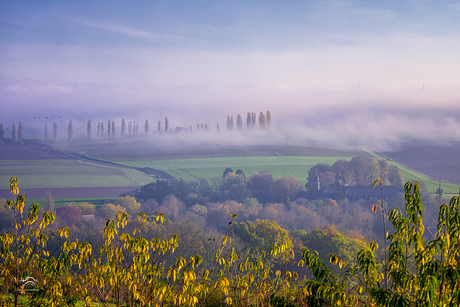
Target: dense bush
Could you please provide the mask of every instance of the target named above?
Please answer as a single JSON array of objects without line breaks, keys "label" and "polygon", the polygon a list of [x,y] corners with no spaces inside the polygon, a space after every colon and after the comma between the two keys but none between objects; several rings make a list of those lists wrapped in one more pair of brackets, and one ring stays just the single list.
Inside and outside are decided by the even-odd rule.
[{"label": "dense bush", "polygon": [[[149,215],[142,213],[131,216],[124,211],[116,213],[115,219],[79,220],[86,225],[82,229],[65,227],[53,228],[55,217],[51,212],[41,213],[39,205],[33,203],[28,212],[24,212],[26,197],[20,194],[16,178],[11,179],[11,191],[16,197],[16,201],[6,201],[3,211],[10,212],[13,226],[0,234],[0,282],[3,290],[12,294],[0,296],[0,306],[17,306],[21,295],[30,290],[38,290],[28,297],[29,306],[73,306],[79,301],[87,306],[94,302],[107,306],[213,306],[217,305],[258,306],[278,305],[289,306],[301,304],[312,306],[459,306],[460,271],[458,265],[460,258],[460,196],[453,197],[449,203],[441,206],[437,221],[437,232],[432,240],[426,240],[424,233],[422,197],[417,183],[406,183],[403,209],[396,208],[386,212],[382,202],[383,224],[388,218],[393,228],[387,233],[381,233],[383,243],[388,241],[388,248],[379,248],[375,241],[366,245],[358,239],[347,237],[332,225],[319,229],[292,231],[291,235],[276,222],[261,219],[236,223],[237,214],[224,211],[229,209],[243,212],[248,209],[263,211],[253,200],[215,204],[215,213],[228,206],[221,214],[228,225],[225,235],[209,229],[207,234],[189,220],[181,220],[182,214],[176,214],[174,223],[159,212]],[[346,210],[347,204],[323,200],[322,206],[330,206],[329,210]],[[139,206],[130,199],[121,199],[118,206],[124,209]],[[319,203],[292,204],[291,210],[302,208],[313,210]],[[204,208],[195,207],[196,214],[184,206],[182,209],[204,220]],[[93,238],[87,242],[77,238],[91,227]],[[34,289],[28,288],[23,281],[28,277],[36,277]],[[178,201],[173,193],[162,198],[165,203]],[[205,207],[208,219],[211,207]]]}]

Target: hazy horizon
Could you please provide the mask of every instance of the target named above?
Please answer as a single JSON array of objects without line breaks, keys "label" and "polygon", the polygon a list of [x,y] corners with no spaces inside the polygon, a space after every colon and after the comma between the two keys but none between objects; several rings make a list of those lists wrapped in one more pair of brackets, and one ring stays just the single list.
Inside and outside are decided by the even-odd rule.
[{"label": "hazy horizon", "polygon": [[138,121],[142,132],[145,119],[149,119],[151,130],[156,130],[157,121],[168,117],[172,128],[206,123],[214,131],[217,121],[224,132],[226,116],[242,114],[244,127],[247,112],[271,111],[272,117],[272,131],[278,135],[307,135],[309,139],[348,143],[371,144],[415,138],[419,139],[460,141],[460,135],[460,19],[460,4],[452,2],[404,1],[297,1],[286,3],[264,1],[242,2],[171,1],[99,2],[85,1],[60,3],[27,1],[17,2],[8,1],[0,3],[0,90],[2,110],[0,120],[6,129],[21,120],[25,127],[43,127],[46,117],[60,117],[59,126],[64,136],[69,119],[83,128],[89,118],[93,123],[93,136],[98,121],[116,120],[119,134],[121,119]]}]

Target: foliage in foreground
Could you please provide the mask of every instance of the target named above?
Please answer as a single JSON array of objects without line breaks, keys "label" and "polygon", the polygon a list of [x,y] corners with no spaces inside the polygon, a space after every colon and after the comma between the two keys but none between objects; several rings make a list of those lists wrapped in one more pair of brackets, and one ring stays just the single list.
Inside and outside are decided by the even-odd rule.
[{"label": "foliage in foreground", "polygon": [[[11,178],[11,191],[16,197],[16,201],[7,201],[7,206],[14,209],[13,231],[0,235],[0,282],[4,291],[9,291],[13,296],[0,296],[0,306],[19,306],[21,295],[29,291],[28,301],[30,306],[75,306],[79,298],[88,307],[95,303],[104,306],[291,306],[296,303],[312,306],[460,306],[460,279],[459,274],[460,246],[460,197],[452,197],[449,204],[441,205],[435,239],[424,241],[423,208],[418,183],[405,183],[405,207],[403,211],[398,208],[387,212],[395,232],[383,234],[390,247],[383,250],[383,260],[378,260],[378,245],[373,242],[358,252],[355,262],[346,261],[333,254],[329,259],[344,275],[328,269],[317,252],[306,248],[302,250],[299,265],[309,268],[309,279],[287,270],[287,262],[295,256],[292,244],[286,235],[284,242],[273,244],[253,258],[237,254],[232,237],[224,237],[215,254],[213,269],[201,269],[202,257],[196,254],[188,259],[179,257],[169,266],[165,260],[178,246],[177,234],[165,240],[158,235],[149,240],[142,236],[147,230],[146,220],[153,219],[158,234],[164,216],[158,212],[152,217],[139,213],[135,225],[128,226],[128,214],[120,211],[114,220],[107,219],[103,234],[103,244],[96,248],[87,243],[69,239],[70,231],[66,226],[54,232],[61,238],[62,244],[53,254],[45,249],[52,232],[49,227],[54,221],[53,213],[48,212],[39,217],[39,205],[33,203],[28,214],[24,216],[25,196],[19,194],[17,178]],[[24,281],[31,276],[37,279],[36,287],[28,288]],[[256,233],[248,225],[248,235]],[[232,214],[231,229],[236,215]]]},{"label": "foliage in foreground", "polygon": [[[386,306],[458,306],[460,302],[460,280],[459,276],[460,244],[460,196],[453,197],[449,204],[441,205],[438,221],[436,238],[425,243],[423,236],[425,230],[423,224],[423,208],[418,183],[407,183],[405,185],[405,197],[406,205],[403,213],[399,208],[388,211],[389,219],[395,229],[394,233],[385,235],[390,242],[389,250],[384,251],[388,261],[377,261],[376,256],[377,244],[371,242],[368,250],[361,250],[357,256],[357,265],[347,269],[346,279],[339,280],[325,266],[316,253],[304,248],[302,252],[305,263],[312,271],[314,279],[307,281],[307,286],[303,289],[308,306],[341,305]],[[330,262],[343,266],[344,264],[338,257],[331,255]]]}]

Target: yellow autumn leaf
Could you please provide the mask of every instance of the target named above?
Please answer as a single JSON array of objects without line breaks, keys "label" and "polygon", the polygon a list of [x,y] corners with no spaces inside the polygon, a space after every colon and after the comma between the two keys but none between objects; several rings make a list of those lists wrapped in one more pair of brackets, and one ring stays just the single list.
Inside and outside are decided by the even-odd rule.
[{"label": "yellow autumn leaf", "polygon": [[372,210],[375,214],[377,210],[377,204],[373,204],[371,210],[372,208]]}]

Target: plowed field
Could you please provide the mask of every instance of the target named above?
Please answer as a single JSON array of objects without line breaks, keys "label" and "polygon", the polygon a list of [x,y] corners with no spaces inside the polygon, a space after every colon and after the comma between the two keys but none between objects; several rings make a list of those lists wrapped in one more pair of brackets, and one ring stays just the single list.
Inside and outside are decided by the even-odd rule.
[{"label": "plowed field", "polygon": [[434,179],[448,181],[453,183],[460,184],[460,142],[453,142],[451,143],[440,143],[436,144],[420,143],[406,144],[400,147],[398,151],[387,151],[382,153],[386,156],[401,164],[405,165]]},{"label": "plowed field", "polygon": [[33,146],[26,146],[4,145],[0,145],[0,160],[38,160],[47,159],[45,160],[54,159],[61,159],[59,160],[68,159],[73,159],[73,158],[59,152],[53,151],[45,150],[41,148]]}]

